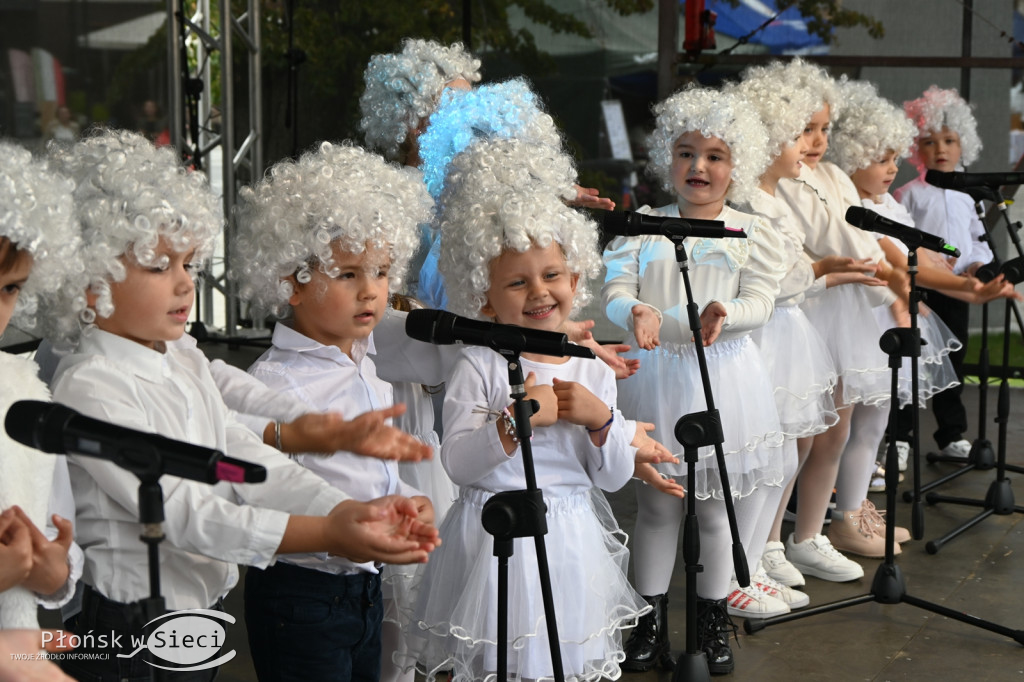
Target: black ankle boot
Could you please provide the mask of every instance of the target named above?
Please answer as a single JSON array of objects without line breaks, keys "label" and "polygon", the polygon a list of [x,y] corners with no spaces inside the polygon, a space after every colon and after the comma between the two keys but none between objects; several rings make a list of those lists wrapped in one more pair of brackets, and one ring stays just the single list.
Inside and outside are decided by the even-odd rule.
[{"label": "black ankle boot", "polygon": [[733,655],[729,642],[730,631],[735,637],[737,629],[728,614],[725,599],[713,600],[698,598],[697,613],[698,646],[703,650],[707,659],[708,669],[711,674],[727,674],[733,672],[735,664]]},{"label": "black ankle boot", "polygon": [[671,670],[674,662],[671,656],[667,625],[667,594],[642,597],[653,607],[652,611],[641,617],[624,646],[625,659],[621,665],[622,670],[644,672],[657,665],[667,670]]}]

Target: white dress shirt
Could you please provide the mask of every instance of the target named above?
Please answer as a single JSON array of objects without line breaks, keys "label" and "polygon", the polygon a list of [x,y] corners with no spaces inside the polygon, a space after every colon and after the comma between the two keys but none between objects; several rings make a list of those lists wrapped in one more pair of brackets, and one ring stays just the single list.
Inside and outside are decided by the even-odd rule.
[{"label": "white dress shirt", "polygon": [[[84,333],[77,352],[64,358],[58,366],[53,387],[54,399],[89,416],[130,428],[210,447],[266,467],[267,482],[259,484],[205,484],[166,475],[160,479],[164,498],[166,539],[160,546],[162,591],[169,609],[207,608],[238,582],[237,562],[264,568],[273,562],[290,514],[323,515],[349,497],[293,462],[273,448],[267,447],[227,409],[211,376],[208,362],[201,353],[160,352],[93,327]],[[114,601],[130,602],[149,596],[147,548],[139,539],[138,478],[109,461],[72,455],[69,465],[77,513],[77,538],[85,553],[84,581]]]},{"label": "white dress shirt", "polygon": [[[284,322],[279,322],[274,329],[271,347],[250,367],[249,372],[273,391],[308,405],[308,411],[339,411],[349,420],[369,411],[382,409],[393,405],[392,386],[378,378],[370,354],[374,353],[373,336],[353,342],[351,358],[334,345],[325,345],[294,330]],[[298,463],[354,499],[365,501],[392,494],[410,496],[423,494],[399,479],[397,463],[338,450],[333,455],[303,454],[293,456]],[[330,573],[349,574],[361,571],[378,572],[372,562],[357,564],[346,559],[319,553],[285,556],[282,561]]]},{"label": "white dress shirt", "polygon": [[[760,217],[741,212],[726,206],[716,219],[724,221],[727,227],[744,229],[747,239],[685,239],[689,262],[689,276],[695,301],[701,311],[712,301],[720,301],[727,310],[720,336],[721,341],[738,338],[765,324],[772,314],[780,280],[784,273],[778,239],[768,234],[770,229]],[[691,344],[691,333],[687,316],[684,284],[676,262],[674,243],[665,236],[615,237],[606,248],[604,256],[607,272],[602,292],[608,319],[624,329],[632,330],[632,308],[638,304],[648,305],[658,313],[662,320],[659,336],[662,343]],[[670,205],[649,212],[655,215],[679,217],[678,205]]]},{"label": "white dress shirt", "polygon": [[974,263],[986,264],[992,261],[993,255],[988,244],[979,240],[987,233],[976,212],[974,202],[968,194],[936,187],[927,183],[922,175],[893,192],[894,196],[910,213],[917,228],[940,237],[960,250],[961,256],[957,258],[953,268],[954,274],[962,274]]}]

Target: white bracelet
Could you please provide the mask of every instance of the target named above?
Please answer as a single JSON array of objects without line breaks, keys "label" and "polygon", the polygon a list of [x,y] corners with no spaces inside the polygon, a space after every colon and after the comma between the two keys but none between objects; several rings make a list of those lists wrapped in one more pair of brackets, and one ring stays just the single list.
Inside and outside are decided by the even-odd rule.
[{"label": "white bracelet", "polygon": [[275,445],[278,450],[283,452],[282,442],[281,437],[281,424],[278,420],[274,422],[275,440]]}]

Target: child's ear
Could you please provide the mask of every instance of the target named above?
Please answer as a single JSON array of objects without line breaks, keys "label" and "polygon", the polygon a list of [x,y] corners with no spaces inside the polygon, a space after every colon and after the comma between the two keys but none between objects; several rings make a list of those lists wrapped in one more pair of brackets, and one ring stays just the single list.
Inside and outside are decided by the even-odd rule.
[{"label": "child's ear", "polygon": [[575,295],[580,277],[580,273],[571,273],[571,292]]},{"label": "child's ear", "polygon": [[284,279],[290,283],[292,292],[288,300],[289,305],[293,306],[293,307],[301,303],[302,297],[302,287],[298,282],[294,275],[289,275]]},{"label": "child's ear", "polygon": [[484,316],[492,319],[496,317],[495,311],[493,307],[488,300],[482,306],[480,311]]}]

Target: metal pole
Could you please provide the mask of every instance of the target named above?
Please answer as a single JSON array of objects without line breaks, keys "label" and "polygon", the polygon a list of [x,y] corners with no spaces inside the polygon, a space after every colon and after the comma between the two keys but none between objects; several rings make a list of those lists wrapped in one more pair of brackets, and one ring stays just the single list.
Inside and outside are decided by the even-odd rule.
[{"label": "metal pole", "polygon": [[180,25],[175,14],[181,9],[181,0],[167,0],[167,39],[168,61],[168,100],[166,108],[168,116],[168,121],[171,145],[175,147],[180,154],[183,148],[183,98],[181,76],[183,67],[178,47],[181,36]]},{"label": "metal pole", "polygon": [[678,0],[658,0],[658,100],[664,100],[676,89],[676,65],[680,47],[678,35],[678,25],[679,5]]},{"label": "metal pole", "polygon": [[[973,0],[964,0],[963,5],[962,36],[962,46],[961,55],[964,59],[971,57],[972,45]],[[960,93],[963,98],[968,101],[970,100],[970,67],[964,65],[960,70]]]}]

